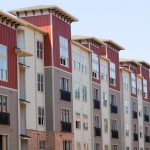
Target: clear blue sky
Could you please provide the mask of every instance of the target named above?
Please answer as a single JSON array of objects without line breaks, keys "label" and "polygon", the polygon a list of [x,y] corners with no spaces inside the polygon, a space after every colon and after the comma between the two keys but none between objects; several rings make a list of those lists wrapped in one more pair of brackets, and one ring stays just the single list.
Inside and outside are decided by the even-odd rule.
[{"label": "clear blue sky", "polygon": [[79,19],[80,21],[76,23],[72,23],[72,34],[78,34],[83,35],[94,36],[102,38],[111,39],[123,46],[126,50],[120,52],[120,57],[144,60],[150,62],[150,0],[52,0],[0,0],[0,7],[3,11],[7,11],[12,9],[26,7],[36,5],[57,5],[70,13]]}]

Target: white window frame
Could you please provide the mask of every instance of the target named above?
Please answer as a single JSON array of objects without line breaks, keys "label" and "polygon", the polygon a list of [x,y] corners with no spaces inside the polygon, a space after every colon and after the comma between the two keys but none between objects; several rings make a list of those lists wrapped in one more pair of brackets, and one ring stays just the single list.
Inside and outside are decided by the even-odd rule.
[{"label": "white window frame", "polygon": [[41,140],[40,142],[39,140],[39,149],[41,150],[45,150],[45,140]]},{"label": "white window frame", "polygon": [[[38,109],[38,125],[43,126],[45,125],[45,108],[43,106],[39,106]],[[40,111],[41,113],[39,113],[39,109]],[[40,110],[40,109],[41,109],[42,110]],[[39,122],[39,120],[40,120],[40,121]]]},{"label": "white window frame", "polygon": [[64,140],[63,143],[63,150],[71,150],[71,141]]},{"label": "white window frame", "polygon": [[[38,92],[44,92],[44,74],[41,73],[37,73],[37,88]],[[43,81],[42,79],[43,77]],[[40,77],[40,78],[39,79],[39,77]]]},{"label": "white window frame", "polygon": [[116,67],[115,63],[111,62],[110,63],[110,84],[114,86],[116,86]]},{"label": "white window frame", "polygon": [[98,60],[98,55],[93,53],[92,54],[92,77],[96,79],[99,79],[99,62],[98,64],[99,60],[98,62],[99,58]]},{"label": "white window frame", "polygon": [[8,79],[8,55],[7,57],[8,53],[7,46],[0,44],[0,80],[2,81],[6,81],[7,83]]},{"label": "white window frame", "polygon": [[37,41],[37,58],[42,59],[40,60],[44,59],[44,46],[43,42],[42,42],[38,40]]},{"label": "white window frame", "polygon": [[69,52],[68,43],[68,39],[65,38],[61,36],[59,36],[60,51],[60,64],[66,67],[69,67]]},{"label": "white window frame", "polygon": [[108,79],[107,80],[108,74],[107,67],[105,66],[101,66],[101,80],[105,81],[106,83]]},{"label": "white window frame", "polygon": [[107,102],[108,96],[106,92],[103,92],[103,106],[107,107]]},{"label": "white window frame", "polygon": [[87,100],[87,86],[84,86],[83,84],[82,89],[82,100],[86,102]]},{"label": "white window frame", "polygon": [[123,78],[123,82],[124,90],[128,91],[129,87],[129,82],[128,78],[124,76]]},{"label": "white window frame", "polygon": [[68,91],[69,93],[69,79],[62,77],[60,79],[60,89],[64,91]]},{"label": "white window frame", "polygon": [[75,99],[78,99],[79,101],[80,97],[80,84],[78,82],[74,82],[74,89]]},{"label": "white window frame", "polygon": [[146,100],[148,98],[148,94],[147,81],[146,79],[143,79],[143,96]]},{"label": "white window frame", "polygon": [[131,90],[133,94],[136,94],[137,93],[136,88],[137,90],[136,83],[136,77],[134,73],[131,73],[131,85],[132,89]]},{"label": "white window frame", "polygon": [[70,123],[71,122],[70,117],[70,110],[69,109],[61,108],[61,121],[64,122]]},{"label": "white window frame", "polygon": [[75,69],[76,69],[76,54],[73,50],[72,55],[72,68]]}]

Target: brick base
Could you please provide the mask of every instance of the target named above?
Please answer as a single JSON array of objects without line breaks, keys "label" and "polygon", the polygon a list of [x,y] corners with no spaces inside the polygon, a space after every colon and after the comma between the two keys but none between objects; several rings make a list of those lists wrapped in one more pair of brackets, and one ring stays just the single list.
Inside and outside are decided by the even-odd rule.
[{"label": "brick base", "polygon": [[72,149],[70,150],[74,150],[74,141],[73,134],[67,133],[59,133],[49,132],[45,132],[33,130],[28,130],[27,133],[31,138],[32,139],[28,140],[28,150],[39,150],[39,141],[40,141],[44,140],[46,144],[46,150],[62,150],[63,148],[63,140],[66,140],[71,141]]}]

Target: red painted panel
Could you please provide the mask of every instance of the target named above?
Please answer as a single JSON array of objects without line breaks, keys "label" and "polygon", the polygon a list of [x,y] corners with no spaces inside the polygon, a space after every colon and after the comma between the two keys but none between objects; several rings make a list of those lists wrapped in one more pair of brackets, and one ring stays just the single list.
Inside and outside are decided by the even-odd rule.
[{"label": "red painted panel", "polygon": [[137,67],[130,65],[130,70],[135,74],[137,74]]},{"label": "red painted panel", "polygon": [[1,24],[0,25],[0,44],[7,46],[7,50],[8,52],[7,56],[8,62],[8,82],[0,81],[0,85],[3,86],[15,89],[17,89],[17,56],[15,52],[16,44],[16,30],[10,28]]},{"label": "red painted panel", "polygon": [[[71,45],[71,26],[58,18],[54,16],[52,18],[53,22],[52,20],[53,24],[53,50],[54,66],[55,66],[66,71],[71,72],[72,72],[72,61],[70,60],[72,60],[71,56],[72,58],[71,52],[72,54]],[[60,64],[60,49],[59,40],[59,36],[61,36],[67,39],[68,39],[68,46],[69,54],[68,52],[69,56],[69,67],[66,67]]]},{"label": "red painted panel", "polygon": [[81,44],[87,48],[89,48],[89,44]]},{"label": "red painted panel", "polygon": [[106,56],[106,47],[101,47],[100,50],[100,55],[102,55]]},{"label": "red painted panel", "polygon": [[137,74],[141,74],[141,69],[140,68],[142,67],[138,66],[137,67]]},{"label": "red painted panel", "polygon": [[[109,58],[111,62],[115,63],[116,67],[116,86],[112,86],[111,84],[108,86],[111,86],[109,87],[118,91],[120,90],[120,85],[119,70],[119,53],[115,51],[108,47],[107,50],[107,54],[108,60]],[[109,74],[109,71],[108,72]]]},{"label": "red painted panel", "polygon": [[44,40],[44,62],[45,66],[51,66],[52,62],[51,61],[51,28],[50,15],[44,15],[40,16],[33,16],[21,18],[41,28],[42,29],[46,30],[48,33],[49,34],[45,35]]},{"label": "red painted panel", "polygon": [[[149,84],[150,80],[149,79],[149,71],[145,68],[142,66],[141,69],[142,76],[145,77],[143,78],[147,80],[147,84],[148,86],[147,85],[148,90],[149,92],[150,91]],[[150,95],[148,91],[148,98],[149,99],[145,99],[144,96],[143,94],[143,99],[146,101],[150,102]]]}]

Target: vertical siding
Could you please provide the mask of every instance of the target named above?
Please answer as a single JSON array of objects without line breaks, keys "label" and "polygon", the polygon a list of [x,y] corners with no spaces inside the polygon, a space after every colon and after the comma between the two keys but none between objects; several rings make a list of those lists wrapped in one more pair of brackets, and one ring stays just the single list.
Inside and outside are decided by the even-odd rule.
[{"label": "vertical siding", "polygon": [[17,89],[17,56],[15,52],[16,44],[16,30],[9,28],[8,27],[1,24],[0,25],[0,35],[4,35],[2,36],[0,36],[0,44],[2,44],[6,46],[7,46],[7,51],[8,67],[8,82],[6,82],[0,81],[0,85],[3,86],[11,88]]},{"label": "vertical siding", "polygon": [[[54,66],[66,71],[71,72],[72,72],[72,63],[71,58],[72,60],[71,56],[72,58],[71,52],[72,54],[71,50],[71,46],[70,42],[71,38],[71,25],[68,24],[58,18],[54,16],[52,17],[53,27],[53,54],[54,62]],[[69,63],[69,67],[66,67],[60,64],[60,49],[59,40],[59,36],[61,36],[67,39],[68,39],[68,47]]]},{"label": "vertical siding", "polygon": [[33,16],[21,18],[43,29],[47,31],[48,33],[49,34],[45,35],[44,40],[44,53],[45,57],[44,62],[45,66],[51,66],[51,62],[52,64],[51,59],[51,37],[50,39],[51,35],[51,28],[50,15],[44,15],[40,16]]},{"label": "vertical siding", "polygon": [[120,85],[119,70],[119,52],[117,52],[108,47],[107,49],[107,53],[108,57],[109,58],[111,62],[115,63],[116,67],[116,86],[112,86],[111,84],[108,86],[111,86],[109,87],[118,91],[120,90]]},{"label": "vertical siding", "polygon": [[[149,70],[142,66],[141,68],[142,76],[145,77],[143,78],[147,80],[147,90],[149,91],[150,90],[149,83],[150,79],[149,81]],[[144,98],[144,94],[143,96],[143,100],[148,101],[146,102],[150,102],[150,95],[148,91],[148,98],[146,99]],[[143,83],[142,82],[142,84],[143,84]]]}]

